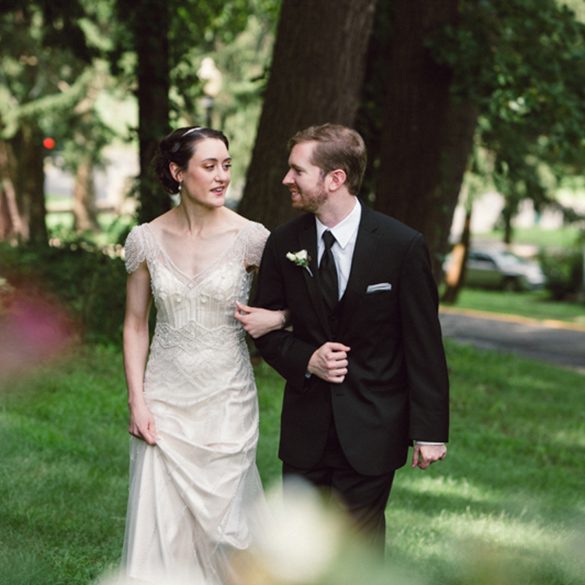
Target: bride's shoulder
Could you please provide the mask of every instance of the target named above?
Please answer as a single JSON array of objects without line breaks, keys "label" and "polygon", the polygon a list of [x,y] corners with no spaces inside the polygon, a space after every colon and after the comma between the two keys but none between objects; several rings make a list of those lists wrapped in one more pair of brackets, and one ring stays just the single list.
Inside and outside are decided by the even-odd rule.
[{"label": "bride's shoulder", "polygon": [[169,210],[147,223],[142,224],[142,226],[146,226],[147,230],[151,230],[155,233],[159,233],[168,229],[172,227],[173,223],[173,210]]},{"label": "bride's shoulder", "polygon": [[128,273],[131,273],[135,271],[141,263],[145,261],[147,256],[147,246],[145,241],[144,226],[146,224],[141,224],[133,227],[126,238],[124,245],[124,259],[126,268]]},{"label": "bride's shoulder", "polygon": [[231,210],[228,210],[230,215],[230,220],[235,228],[239,231],[253,237],[256,236],[263,235],[268,238],[269,232],[263,224],[246,218]]},{"label": "bride's shoulder", "polygon": [[269,230],[262,224],[251,220],[247,220],[247,223],[245,228],[249,237],[249,239],[254,240],[259,243],[264,244],[270,234]]}]

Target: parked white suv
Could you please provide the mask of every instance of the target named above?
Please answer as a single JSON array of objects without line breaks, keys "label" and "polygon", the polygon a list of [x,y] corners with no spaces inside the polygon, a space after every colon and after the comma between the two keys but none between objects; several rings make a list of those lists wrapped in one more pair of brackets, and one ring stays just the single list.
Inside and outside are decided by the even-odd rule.
[{"label": "parked white suv", "polygon": [[497,288],[510,291],[541,289],[545,283],[545,277],[538,263],[533,261],[522,258],[511,252],[505,250],[491,249],[480,249],[472,248],[469,253],[466,268],[465,285],[474,287]]}]

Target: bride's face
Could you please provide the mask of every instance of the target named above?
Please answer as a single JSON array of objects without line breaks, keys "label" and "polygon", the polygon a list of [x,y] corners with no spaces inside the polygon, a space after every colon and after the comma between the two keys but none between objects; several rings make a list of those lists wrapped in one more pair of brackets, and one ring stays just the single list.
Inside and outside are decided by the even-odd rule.
[{"label": "bride's face", "polygon": [[194,144],[194,152],[189,162],[186,170],[180,172],[179,180],[182,180],[181,199],[189,199],[195,203],[207,207],[221,207],[225,202],[225,197],[231,178],[231,158],[225,145],[220,139],[206,138]]}]

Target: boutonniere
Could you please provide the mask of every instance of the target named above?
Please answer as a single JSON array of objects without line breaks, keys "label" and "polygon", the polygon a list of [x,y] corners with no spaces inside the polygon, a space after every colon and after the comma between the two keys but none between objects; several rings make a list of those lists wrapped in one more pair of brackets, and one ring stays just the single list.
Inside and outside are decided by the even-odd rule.
[{"label": "boutonniere", "polygon": [[312,272],[309,266],[310,258],[306,249],[303,249],[296,252],[288,252],[286,255],[287,259],[294,263],[297,266],[303,267],[307,270],[311,277],[313,276]]}]

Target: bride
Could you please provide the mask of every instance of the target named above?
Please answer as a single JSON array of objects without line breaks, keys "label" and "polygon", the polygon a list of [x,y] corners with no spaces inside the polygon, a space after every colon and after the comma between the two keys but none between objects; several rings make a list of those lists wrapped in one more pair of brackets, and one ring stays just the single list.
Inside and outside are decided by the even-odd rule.
[{"label": "bride", "polygon": [[[155,171],[167,193],[180,193],[180,205],[150,222],[133,228],[125,244],[125,260],[128,273],[126,313],[124,323],[124,362],[127,382],[131,440],[129,497],[123,557],[126,576],[152,584],[170,574],[196,582],[199,577],[211,584],[221,584],[229,580],[229,555],[249,546],[253,519],[250,508],[263,493],[255,461],[258,432],[258,410],[256,389],[237,303],[241,303],[245,329],[255,337],[284,326],[287,313],[245,307],[255,267],[258,267],[268,232],[261,224],[249,221],[224,206],[231,165],[227,139],[221,132],[207,128],[180,128],[162,140],[154,161]],[[149,313],[153,298],[157,312],[156,328],[149,348]]]}]

